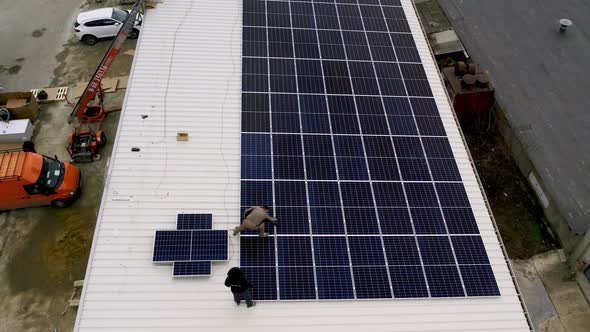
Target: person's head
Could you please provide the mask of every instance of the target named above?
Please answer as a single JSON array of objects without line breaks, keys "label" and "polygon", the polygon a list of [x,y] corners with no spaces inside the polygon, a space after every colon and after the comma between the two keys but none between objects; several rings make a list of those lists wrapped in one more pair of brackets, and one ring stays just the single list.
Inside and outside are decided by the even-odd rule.
[{"label": "person's head", "polygon": [[243,273],[239,267],[232,267],[228,272],[227,274],[230,276],[239,276],[243,275]]},{"label": "person's head", "polygon": [[263,209],[268,212],[270,210],[269,206],[263,205],[262,208]]}]

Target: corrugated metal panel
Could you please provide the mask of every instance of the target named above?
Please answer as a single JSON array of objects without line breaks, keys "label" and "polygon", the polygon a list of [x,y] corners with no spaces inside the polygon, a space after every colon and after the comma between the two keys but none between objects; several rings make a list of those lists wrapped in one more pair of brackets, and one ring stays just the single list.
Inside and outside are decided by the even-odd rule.
[{"label": "corrugated metal panel", "polygon": [[[151,262],[154,229],[174,229],[176,214],[180,211],[209,212],[214,214],[214,229],[231,229],[239,220],[240,137],[241,19],[242,0],[167,0],[148,14],[136,54],[105,190],[76,324],[76,331],[176,331],[219,330],[294,331],[307,330],[356,331],[360,329],[375,331],[529,331],[528,325],[493,225],[447,99],[411,2],[402,1],[430,82],[486,246],[502,296],[497,298],[316,302],[265,302],[252,309],[234,306],[230,293],[223,283],[227,269],[238,264],[239,244],[235,237],[230,240],[230,262],[214,264],[212,276],[204,279],[172,279],[170,266],[154,266]],[[190,142],[175,142],[176,132],[189,132]],[[131,152],[131,147],[139,147],[141,152]]]}]

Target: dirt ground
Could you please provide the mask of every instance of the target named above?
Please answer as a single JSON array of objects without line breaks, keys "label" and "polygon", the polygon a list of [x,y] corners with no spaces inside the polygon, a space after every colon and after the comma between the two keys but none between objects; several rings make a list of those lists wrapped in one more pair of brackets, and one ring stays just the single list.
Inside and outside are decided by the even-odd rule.
[{"label": "dirt ground", "polygon": [[[0,331],[71,331],[76,317],[76,309],[63,313],[73,289],[73,282],[84,277],[95,224],[102,194],[104,176],[110,156],[119,118],[119,113],[110,113],[106,119],[103,128],[108,139],[106,147],[101,151],[102,157],[100,161],[88,164],[77,164],[82,173],[82,195],[70,208],[58,210],[47,207],[29,208],[0,213]],[[51,86],[74,86],[78,82],[88,81],[111,42],[103,41],[93,46],[83,45],[70,33],[67,43],[58,48],[58,53],[47,54],[56,64],[49,73],[38,72],[38,77],[19,76],[19,86],[47,80]],[[41,105],[40,117],[35,123],[34,142],[39,153],[58,156],[59,160],[70,160],[65,148],[66,138],[72,127],[67,120],[72,108],[64,102]],[[129,72],[136,44],[136,40],[128,40],[106,77],[126,76]],[[105,95],[106,108],[121,107],[125,90],[119,90]],[[26,72],[29,66],[35,66],[31,59],[22,62],[22,70]],[[32,38],[43,38],[44,29],[39,29]],[[72,13],[78,13],[78,7],[72,7]],[[26,43],[27,39],[20,41],[14,43]],[[34,0],[44,4],[45,0]],[[50,79],[44,78],[46,74]]]},{"label": "dirt ground", "polygon": [[471,153],[484,188],[508,254],[511,259],[525,259],[546,251],[556,248],[555,242],[545,228],[543,218],[543,212],[526,180],[521,174],[508,149],[503,142],[500,134],[492,124],[489,130],[487,125],[475,126],[469,126],[463,123],[462,127]]}]

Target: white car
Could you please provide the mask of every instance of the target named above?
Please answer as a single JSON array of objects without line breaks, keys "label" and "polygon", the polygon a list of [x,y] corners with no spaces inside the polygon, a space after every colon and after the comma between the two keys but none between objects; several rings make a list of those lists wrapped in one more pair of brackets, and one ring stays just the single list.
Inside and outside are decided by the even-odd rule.
[{"label": "white car", "polygon": [[[89,45],[93,45],[99,40],[105,38],[115,37],[128,16],[130,12],[112,7],[110,8],[104,8],[83,12],[79,14],[75,23],[74,24],[74,30],[78,39],[83,42]],[[134,24],[133,30],[129,33],[128,38],[135,39],[138,37],[143,17],[141,14]]]}]

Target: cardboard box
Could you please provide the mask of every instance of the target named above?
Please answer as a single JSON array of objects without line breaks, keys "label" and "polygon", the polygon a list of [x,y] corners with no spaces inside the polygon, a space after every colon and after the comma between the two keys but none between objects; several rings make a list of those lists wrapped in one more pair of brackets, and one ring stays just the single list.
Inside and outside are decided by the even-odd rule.
[{"label": "cardboard box", "polygon": [[[29,92],[10,92],[6,93],[0,93],[0,105],[7,105],[5,107],[10,111],[12,119],[28,119],[34,122],[37,118],[39,109],[38,102],[33,93]],[[22,100],[26,101],[23,106]]]}]

